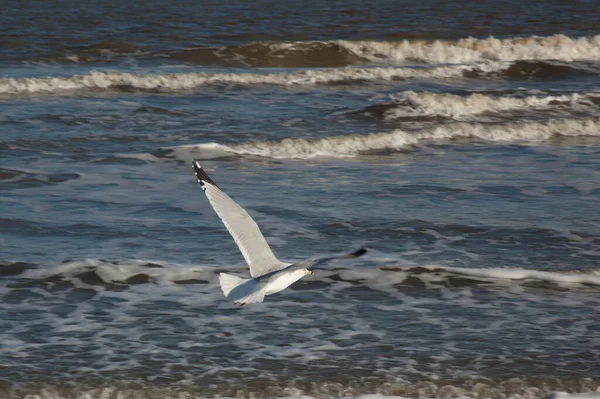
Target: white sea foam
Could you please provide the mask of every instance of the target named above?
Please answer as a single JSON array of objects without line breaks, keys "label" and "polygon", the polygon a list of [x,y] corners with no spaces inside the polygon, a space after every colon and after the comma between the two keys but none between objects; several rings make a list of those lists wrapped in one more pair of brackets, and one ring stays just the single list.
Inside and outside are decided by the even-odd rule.
[{"label": "white sea foam", "polygon": [[424,266],[424,268],[432,271],[441,270],[455,274],[486,279],[520,281],[541,281],[568,285],[577,284],[600,285],[600,275],[591,273],[568,273],[554,272],[517,268],[486,268],[482,269],[468,268],[445,267],[433,266]]},{"label": "white sea foam", "polygon": [[217,282],[217,276],[212,267],[208,266],[187,265],[162,262],[160,266],[144,260],[132,260],[117,263],[104,261],[96,259],[84,259],[52,265],[43,268],[27,270],[21,277],[28,279],[42,279],[57,276],[72,279],[75,284],[84,286],[92,289],[103,290],[102,286],[93,286],[80,282],[79,276],[88,271],[92,271],[105,283],[124,283],[134,276],[143,275],[148,277],[149,281],[161,285],[168,285],[176,281],[192,279],[201,279],[207,281]]},{"label": "white sea foam", "polygon": [[366,58],[374,62],[394,62],[415,61],[431,63],[468,63],[486,60],[503,61],[528,60],[560,60],[564,61],[583,60],[600,60],[600,35],[573,38],[561,34],[544,37],[534,36],[499,39],[492,37],[484,39],[468,38],[452,41],[405,40],[397,42],[375,41],[339,41],[338,44],[360,57]]},{"label": "white sea foam", "polygon": [[[507,267],[485,268],[464,268],[433,265],[423,266],[405,266],[373,269],[363,268],[328,271],[319,271],[320,277],[326,279],[332,276],[338,276],[344,281],[358,281],[372,289],[403,297],[403,311],[414,309],[418,306],[422,305],[421,301],[429,299],[408,300],[397,288],[409,279],[417,278],[431,288],[443,289],[441,283],[455,277],[463,277],[474,282],[498,284],[502,286],[510,286],[517,287],[524,283],[535,282],[553,283],[564,288],[575,288],[583,286],[600,286],[600,275],[593,272],[559,272]],[[477,307],[470,296],[463,298],[456,297],[449,293],[448,299],[461,304],[465,307]],[[349,288],[343,284],[338,284],[337,277],[331,289],[338,291]],[[380,305],[380,310],[399,310],[396,308],[388,308],[384,305]]]},{"label": "white sea foam", "polygon": [[286,86],[323,84],[347,81],[366,80],[379,80],[462,77],[465,71],[477,70],[488,71],[505,68],[505,63],[471,66],[462,65],[427,68],[339,68],[301,71],[288,73],[194,73],[154,74],[135,74],[119,72],[107,72],[93,71],[88,74],[65,77],[21,78],[0,78],[0,94],[14,94],[53,93],[80,90],[116,90],[123,87],[132,89],[143,90],[174,91],[195,89],[204,85],[216,84],[263,85],[281,85]]},{"label": "white sea foam", "polygon": [[[517,281],[541,281],[567,285],[574,285],[583,284],[600,286],[600,273],[595,271],[585,272],[561,272],[507,267],[487,268],[465,268],[433,265],[406,266],[394,267],[391,274],[389,268],[365,268],[335,269],[330,271],[320,270],[319,274],[327,276],[340,274],[345,281],[369,281],[376,286],[391,287],[402,282],[416,273],[424,276],[427,281],[441,281],[448,277],[440,274],[458,275],[481,279],[485,281],[494,280]],[[143,275],[147,276],[151,282],[161,285],[167,285],[177,281],[198,279],[217,284],[217,276],[221,269],[214,266],[203,266],[179,264],[160,262],[160,265],[150,261],[140,260],[130,260],[116,263],[93,259],[83,259],[25,271],[20,277],[28,279],[43,279],[58,276],[69,278],[76,278],[87,271],[93,270],[98,277],[105,283],[124,283],[134,276]],[[228,267],[228,271],[245,273],[245,266]]]},{"label": "white sea foam", "polygon": [[589,392],[575,393],[557,392],[547,397],[547,399],[600,399],[600,390],[595,392]]},{"label": "white sea foam", "polygon": [[[16,294],[13,299],[25,294],[28,300],[1,302],[0,307],[23,318],[0,331],[7,369],[23,367],[24,373],[39,373],[53,366],[73,390],[62,396],[50,386],[23,386],[24,392],[44,398],[171,397],[173,391],[152,385],[153,378],[174,382],[179,397],[206,397],[255,396],[265,388],[253,382],[270,381],[269,396],[307,395],[320,398],[354,394],[360,399],[383,398],[401,392],[408,397],[488,397],[543,398],[554,390],[581,392],[594,390],[593,382],[559,381],[553,377],[543,381],[481,379],[477,369],[479,349],[463,342],[465,336],[485,340],[507,331],[524,331],[520,327],[524,322],[528,333],[508,350],[507,358],[565,368],[577,361],[538,357],[551,344],[561,344],[591,335],[595,320],[578,316],[573,324],[570,311],[597,308],[598,300],[584,285],[600,286],[600,276],[586,273],[566,273],[510,268],[472,269],[436,266],[364,267],[357,265],[343,269],[319,269],[318,278],[310,279],[265,303],[239,310],[225,300],[218,287],[217,274],[223,267],[172,264],[160,261],[131,260],[115,263],[90,259],[27,270],[17,277],[28,289],[7,287]],[[290,370],[311,368],[316,373],[342,367],[356,360],[356,353],[360,354],[359,368],[373,370],[379,376],[376,396],[359,394],[373,391],[373,378],[351,378],[351,385],[335,384],[346,377],[343,373],[334,376],[332,382],[313,381],[313,374],[289,381]],[[558,295],[545,295],[537,289],[530,293],[519,289],[530,281],[549,281],[567,288]],[[72,369],[73,358],[59,355],[75,348],[85,355],[85,364]],[[98,387],[78,386],[78,379],[88,376],[106,383]],[[381,345],[395,346],[393,362],[382,356],[368,357],[382,352]],[[148,284],[127,283],[129,279],[141,273],[150,277]],[[481,281],[482,290],[495,290],[493,297],[471,287]],[[245,265],[226,269],[235,273],[248,273]],[[282,372],[263,366],[267,363],[288,368]],[[465,286],[447,287],[460,280],[465,275]],[[464,358],[474,359],[474,366],[459,363]],[[557,307],[570,307],[567,313],[556,312]],[[129,377],[140,383],[133,385],[127,384]],[[464,385],[459,379],[474,377]],[[443,369],[448,378],[435,374]],[[427,336],[428,329],[434,331],[433,338]],[[90,279],[90,270],[99,278]],[[544,342],[535,341],[542,333]],[[503,366],[502,358],[494,365]],[[174,284],[189,279],[188,284]]]},{"label": "white sea foam", "polygon": [[553,137],[568,137],[591,136],[600,137],[600,122],[596,119],[558,119],[545,122],[513,122],[501,124],[470,123],[459,122],[416,131],[395,130],[388,133],[375,133],[364,135],[333,136],[313,139],[289,138],[278,141],[260,141],[229,145],[210,143],[180,146],[169,148],[173,157],[187,161],[196,158],[200,159],[236,155],[245,155],[284,159],[308,159],[318,157],[352,157],[362,154],[401,150],[422,142],[441,142],[454,139],[471,139],[495,142],[520,142],[527,143],[542,142]]},{"label": "white sea foam", "polygon": [[492,95],[477,93],[464,96],[453,94],[406,91],[392,96],[393,100],[399,103],[396,107],[389,109],[383,116],[387,119],[395,119],[409,116],[424,115],[432,115],[456,118],[488,112],[496,113],[515,110],[532,109],[549,109],[561,105],[570,106],[585,105],[590,99],[600,97],[600,94],[592,93],[577,93],[561,95],[535,96],[516,97]]},{"label": "white sea foam", "polygon": [[164,150],[168,151],[169,156],[180,160],[191,161],[196,157],[202,159],[213,159],[233,156],[238,154],[232,148],[231,146],[223,145],[216,143],[206,143],[202,144],[197,144],[185,145],[163,148]]},{"label": "white sea foam", "polygon": [[[176,396],[171,396],[172,392],[168,389],[153,388],[149,387],[146,392],[142,390],[138,391],[130,389],[120,389],[116,387],[103,387],[105,388],[88,389],[84,389],[70,397],[74,399],[102,399],[115,397],[125,399],[141,397],[154,398],[166,398],[201,397],[194,394],[178,387]],[[402,396],[378,394],[366,394],[351,396],[317,396],[303,395],[299,392],[297,395],[287,396],[269,396],[274,399],[382,399],[428,399],[429,397],[424,395],[408,396]],[[596,392],[575,394],[559,393],[553,394],[547,397],[549,399],[596,399],[600,397]],[[64,399],[65,397],[59,393],[54,391],[50,388],[40,390],[38,393],[26,395],[28,399]],[[449,385],[441,387],[443,393],[453,395],[447,397],[454,397],[467,399],[480,397],[477,395],[470,395],[462,390]],[[540,398],[539,392],[532,389],[528,394],[524,395],[520,394],[504,396],[508,399]],[[215,396],[219,399],[232,399],[228,396]],[[456,393],[463,393],[457,397]],[[287,391],[295,391],[291,389]]]}]

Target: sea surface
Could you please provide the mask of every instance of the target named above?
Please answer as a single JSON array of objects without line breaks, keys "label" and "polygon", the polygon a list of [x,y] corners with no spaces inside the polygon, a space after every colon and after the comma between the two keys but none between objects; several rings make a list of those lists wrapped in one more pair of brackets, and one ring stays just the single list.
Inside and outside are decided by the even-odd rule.
[{"label": "sea surface", "polygon": [[[600,8],[596,1],[314,1],[193,1],[96,2],[36,1],[3,3],[0,19],[0,398],[54,399],[359,397],[364,398],[541,398],[576,394],[597,398],[600,385]],[[190,167],[196,157],[213,179],[254,217],[278,258],[290,262],[367,248],[369,253],[358,259],[332,262],[262,303],[240,308],[222,296],[217,275],[224,271],[247,278],[248,269],[236,245],[206,199]]]}]

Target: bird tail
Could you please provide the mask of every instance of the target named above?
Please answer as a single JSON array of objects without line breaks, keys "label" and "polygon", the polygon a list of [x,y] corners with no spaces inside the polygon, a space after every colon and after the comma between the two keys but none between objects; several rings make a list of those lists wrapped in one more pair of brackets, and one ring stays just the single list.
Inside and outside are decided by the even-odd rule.
[{"label": "bird tail", "polygon": [[246,279],[225,273],[220,273],[220,283],[222,291],[227,298],[243,305],[249,303],[262,302],[265,295],[265,291],[260,289],[260,285],[256,279]]},{"label": "bird tail", "polygon": [[228,297],[231,292],[237,287],[243,284],[249,280],[247,279],[241,278],[237,276],[225,273],[220,273],[219,278],[221,288],[224,295]]}]

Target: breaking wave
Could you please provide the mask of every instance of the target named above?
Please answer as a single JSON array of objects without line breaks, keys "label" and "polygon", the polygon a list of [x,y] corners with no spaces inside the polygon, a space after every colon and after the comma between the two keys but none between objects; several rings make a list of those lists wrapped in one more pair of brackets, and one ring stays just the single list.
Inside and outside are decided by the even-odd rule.
[{"label": "breaking wave", "polygon": [[[0,265],[0,276],[13,276],[23,279],[21,284],[29,285],[50,282],[54,285],[58,278],[76,287],[100,290],[115,288],[121,286],[144,284],[148,283],[162,285],[174,283],[179,284],[218,284],[218,274],[223,271],[243,274],[247,273],[246,266],[217,267],[179,264],[142,260],[109,261],[96,259],[82,259],[39,268],[35,265],[19,262]],[[564,272],[505,267],[483,268],[465,268],[434,265],[412,266],[353,267],[347,268],[342,267],[319,269],[318,273],[321,279],[334,285],[341,281],[366,284],[369,288],[387,290],[400,284],[414,285],[414,279],[432,287],[438,285],[451,286],[507,284],[527,284],[533,282],[553,284],[562,287],[592,286],[600,288],[600,270],[588,270]],[[547,288],[554,287],[548,284]]]},{"label": "breaking wave", "polygon": [[563,35],[554,35],[545,37],[535,36],[497,39],[493,37],[483,39],[467,38],[456,40],[351,41],[346,40],[297,42],[256,42],[239,45],[218,47],[198,47],[183,50],[172,55],[173,59],[204,65],[241,66],[250,67],[335,67],[367,64],[401,64],[409,62],[415,62],[431,64],[454,64],[487,61],[552,60],[568,61],[583,60],[600,60],[600,35],[574,38]]},{"label": "breaking wave", "polygon": [[86,90],[114,90],[118,91],[137,90],[142,90],[166,92],[193,89],[206,85],[217,85],[221,84],[234,85],[281,85],[286,86],[323,84],[358,81],[428,78],[450,78],[463,76],[465,71],[472,71],[480,67],[466,66],[447,66],[423,69],[405,68],[353,68],[312,70],[284,73],[192,73],[156,74],[135,74],[119,72],[106,72],[94,71],[88,74],[65,77],[25,78],[0,78],[0,95],[12,95],[42,93],[58,93],[67,91]]},{"label": "breaking wave", "polygon": [[600,60],[600,35],[585,37],[572,38],[564,35],[555,35],[544,37],[537,36],[508,38],[500,39],[492,37],[484,39],[468,38],[452,41],[403,40],[399,42],[347,41],[337,42],[342,46],[358,56],[374,62],[398,62],[415,61],[427,63],[469,63],[486,60],[501,61],[534,60],[559,60],[563,61],[586,60]]},{"label": "breaking wave", "polygon": [[348,68],[338,68],[300,71],[285,73],[205,73],[135,74],[115,71],[109,72],[93,71],[87,74],[59,77],[0,78],[0,96],[38,94],[66,94],[76,91],[111,91],[124,92],[135,91],[172,92],[191,90],[208,85],[265,85],[296,86],[360,82],[417,79],[446,79],[470,77],[475,78],[498,75],[507,78],[528,78],[546,77],[549,73],[553,79],[570,76],[575,72],[595,74],[599,72],[573,66],[558,66],[554,64],[536,62],[532,66],[522,61],[518,64],[509,64],[502,62],[491,62],[466,65],[439,66],[424,68],[400,67]]},{"label": "breaking wave", "polygon": [[468,38],[453,40],[353,41],[342,40],[323,42],[262,42],[211,49],[203,48],[189,49],[177,54],[177,58],[204,64],[210,62],[259,67],[334,67],[370,63],[385,63],[400,64],[408,62],[416,62],[432,64],[445,64],[470,63],[482,61],[551,60],[571,61],[578,60],[600,60],[600,35],[574,38],[563,35],[555,35],[546,37],[533,36],[500,39],[492,37],[484,39]]},{"label": "breaking wave", "polygon": [[492,95],[481,93],[474,93],[466,95],[426,92],[405,91],[391,97],[393,102],[369,107],[364,111],[368,112],[372,111],[382,114],[383,118],[389,120],[415,117],[420,116],[440,116],[450,118],[456,118],[487,113],[497,113],[520,110],[549,110],[564,107],[587,106],[591,105],[598,108],[596,103],[600,102],[600,93],[575,93],[559,95],[548,95],[512,96]]},{"label": "breaking wave", "polygon": [[585,136],[600,137],[600,121],[595,118],[590,119],[560,119],[543,122],[512,122],[499,124],[458,122],[416,131],[396,130],[386,133],[375,133],[364,135],[348,135],[309,139],[299,138],[289,138],[273,141],[259,141],[228,145],[212,143],[185,145],[162,149],[157,156],[165,156],[187,161],[193,158],[206,159],[245,155],[284,159],[308,159],[318,157],[352,157],[364,154],[383,154],[393,151],[399,151],[424,142],[444,142],[457,139],[484,140],[491,142],[508,142],[527,143],[542,142],[555,137],[578,137]]},{"label": "breaking wave", "polygon": [[469,63],[483,61],[554,60],[568,61],[583,60],[600,60],[600,35],[581,37],[571,37],[563,35],[502,38],[465,38],[457,40],[427,40],[375,41],[367,40],[359,41],[341,40],[319,41],[276,41],[254,42],[214,47],[202,46],[172,51],[139,47],[129,43],[117,42],[106,42],[82,48],[67,48],[47,56],[41,61],[80,63],[89,63],[121,60],[125,57],[142,59],[150,57],[157,57],[170,59],[191,64],[232,67],[272,67],[287,68],[310,67],[337,67],[370,64],[401,64],[412,62],[432,64]]},{"label": "breaking wave", "polygon": [[579,75],[596,75],[600,73],[600,68],[582,64],[563,65],[555,62],[530,61],[518,61],[513,63],[501,61],[489,61],[470,64],[464,64],[421,67],[370,67],[366,68],[352,67],[302,70],[293,72],[235,73],[218,73],[200,72],[161,74],[139,74],[111,71],[92,71],[86,74],[58,77],[0,78],[0,96],[39,94],[66,94],[76,91],[86,91],[99,92],[108,91],[127,92],[134,91],[171,92],[194,90],[205,85],[259,85],[300,86],[324,84],[337,84],[359,82],[426,79],[481,78],[490,77],[508,79],[560,79]]}]

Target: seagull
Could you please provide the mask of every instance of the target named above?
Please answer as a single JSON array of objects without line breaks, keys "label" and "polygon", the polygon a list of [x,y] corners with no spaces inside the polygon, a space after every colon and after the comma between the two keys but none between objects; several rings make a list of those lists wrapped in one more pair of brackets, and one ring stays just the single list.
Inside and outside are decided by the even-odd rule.
[{"label": "seagull", "polygon": [[368,252],[364,247],[347,255],[316,258],[292,264],[280,261],[276,258],[256,223],[243,207],[239,205],[225,193],[219,187],[208,175],[197,160],[193,160],[193,166],[196,177],[214,210],[220,218],[238,246],[249,267],[251,278],[247,279],[226,273],[220,273],[219,279],[222,292],[229,299],[244,306],[250,303],[258,303],[263,301],[265,296],[273,294],[283,290],[306,275],[314,274],[309,269],[335,259],[350,259],[359,257]]}]

